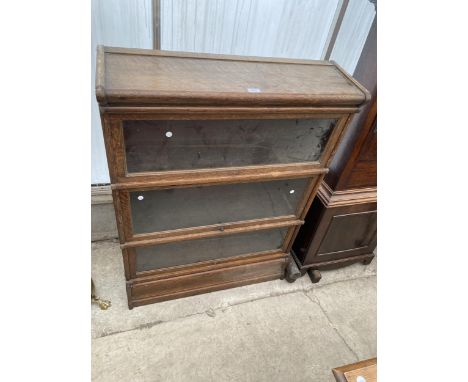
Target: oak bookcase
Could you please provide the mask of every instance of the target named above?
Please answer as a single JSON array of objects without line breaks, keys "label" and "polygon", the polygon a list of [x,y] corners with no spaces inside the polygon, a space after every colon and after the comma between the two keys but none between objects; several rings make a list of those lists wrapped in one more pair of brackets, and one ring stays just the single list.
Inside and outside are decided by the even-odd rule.
[{"label": "oak bookcase", "polygon": [[335,149],[350,119],[370,97],[366,89],[333,62],[215,55],[104,47],[99,46],[97,59],[96,95],[99,103],[117,223],[124,264],[129,308],[151,303],[284,277],[288,263],[293,261],[290,255],[292,243],[325,174]]}]

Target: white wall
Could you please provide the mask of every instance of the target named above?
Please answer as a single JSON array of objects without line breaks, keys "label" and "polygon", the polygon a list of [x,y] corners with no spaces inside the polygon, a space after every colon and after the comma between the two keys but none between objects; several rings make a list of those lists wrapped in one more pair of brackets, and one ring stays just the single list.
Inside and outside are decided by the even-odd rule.
[{"label": "white wall", "polygon": [[[295,58],[320,59],[327,48],[326,43],[340,0],[161,0],[161,49],[211,53]],[[92,184],[109,182],[109,178],[98,109],[94,93],[95,55],[97,44],[126,47],[143,48],[152,49],[152,19],[151,0],[92,0],[92,126]],[[331,57],[351,73],[353,73],[375,14],[374,7],[366,0],[350,0],[343,22],[341,30],[337,38]]]},{"label": "white wall", "polygon": [[152,19],[151,0],[92,0],[92,39],[91,44],[92,58],[91,101],[92,112],[91,117],[92,134],[91,135],[92,157],[91,184],[104,183],[110,183],[98,107],[95,96],[95,76],[96,46],[100,44],[109,46],[141,48],[152,49]]},{"label": "white wall", "polygon": [[277,57],[320,59],[324,50],[327,38],[337,7],[339,0],[161,0],[161,49],[211,53]]},{"label": "white wall", "polygon": [[330,59],[335,61],[346,70],[350,73],[353,74],[359,59],[368,34],[376,14],[374,5],[368,0],[350,0],[345,14],[331,54]]}]

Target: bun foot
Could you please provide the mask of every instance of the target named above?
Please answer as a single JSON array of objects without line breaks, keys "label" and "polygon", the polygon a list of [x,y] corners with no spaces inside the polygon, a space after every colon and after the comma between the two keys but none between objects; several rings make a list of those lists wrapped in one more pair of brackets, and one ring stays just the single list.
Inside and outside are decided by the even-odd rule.
[{"label": "bun foot", "polygon": [[313,269],[309,270],[308,269],[308,274],[310,278],[312,283],[317,283],[321,280],[322,276],[320,271],[317,269],[311,270]]},{"label": "bun foot", "polygon": [[295,282],[298,278],[302,276],[302,275],[294,260],[291,258],[285,270],[285,279],[290,283],[291,283]]}]

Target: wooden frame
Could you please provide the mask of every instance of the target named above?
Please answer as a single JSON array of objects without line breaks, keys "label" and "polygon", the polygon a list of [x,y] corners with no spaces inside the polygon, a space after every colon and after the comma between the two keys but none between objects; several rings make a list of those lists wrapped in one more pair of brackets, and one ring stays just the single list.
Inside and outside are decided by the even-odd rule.
[{"label": "wooden frame", "polygon": [[[266,109],[237,110],[233,112],[232,108],[211,108],[207,114],[205,109],[193,108],[182,110],[175,108],[165,108],[141,114],[128,113],[106,115],[106,108],[101,110],[101,117],[103,121],[103,131],[106,144],[110,149],[111,155],[108,154],[108,161],[113,170],[110,174],[113,189],[137,189],[181,185],[213,184],[211,178],[220,183],[228,181],[236,182],[246,180],[295,177],[318,174],[327,172],[326,167],[336,146],[349,122],[349,109],[345,109],[348,114],[338,114],[337,110],[333,113],[314,108],[303,108],[300,112],[289,108],[285,110],[275,108],[273,112]],[[336,119],[337,123],[334,127],[319,160],[315,162],[305,162],[282,164],[270,164],[239,167],[228,167],[209,169],[183,170],[156,172],[128,173],[126,165],[125,144],[123,134],[123,120],[184,120],[213,119],[235,120],[244,118],[255,119]]]},{"label": "wooden frame", "polygon": [[377,382],[377,358],[370,359],[332,369],[332,372],[337,382],[352,382],[356,381],[359,376],[363,377],[366,382]]},{"label": "wooden frame", "polygon": [[[153,274],[127,282],[127,293],[129,300],[129,307],[139,306],[197,294],[277,279],[283,277],[288,258],[282,252],[278,252],[250,254],[240,257],[227,259],[223,261],[190,265],[179,270],[169,268],[158,274]],[[142,290],[146,288],[150,292],[145,296]]]},{"label": "wooden frame", "polygon": [[[376,218],[377,212],[377,192],[376,187],[334,192],[327,187],[325,182],[321,182],[317,195],[307,216],[308,220],[295,241],[292,255],[296,262],[302,275],[308,272],[314,283],[320,280],[320,273],[312,275],[310,271],[333,269],[358,262],[369,264],[374,257],[374,250],[377,244]],[[344,245],[340,250],[324,252],[321,245],[326,239],[330,240],[329,236],[332,229],[332,222],[337,219],[348,219],[352,217],[362,217],[372,215],[373,223],[366,228],[365,237],[361,238],[362,242],[351,247]],[[341,238],[359,239],[347,232],[341,232]],[[340,247],[340,240],[335,240],[336,245]],[[339,233],[335,227],[334,236]]]},{"label": "wooden frame", "polygon": [[[165,243],[180,240],[186,240],[207,237],[219,236],[247,231],[280,227],[287,225],[298,225],[304,223],[295,215],[291,215],[261,218],[231,222],[206,225],[200,225],[195,227],[171,229],[156,232],[144,233],[133,233],[131,213],[128,198],[128,192],[119,192],[118,197],[118,201],[121,205],[121,211],[122,217],[121,221],[125,242],[121,247],[130,246],[140,246]],[[122,203],[122,197],[126,200]],[[308,195],[308,193],[303,194]]]},{"label": "wooden frame", "polygon": [[[286,266],[291,260],[289,254],[295,237],[326,173],[332,157],[352,116],[369,98],[368,91],[334,63],[319,61],[256,58],[99,47],[97,60],[96,93],[99,102],[110,175],[113,199],[124,264],[129,308],[149,303],[284,277]],[[281,119],[336,119],[335,124],[317,160],[297,163],[278,163],[237,167],[209,168],[131,173],[127,172],[123,122],[134,120],[241,120],[246,119],[270,120]],[[298,178],[309,179],[302,196],[296,206],[294,214],[196,226],[145,233],[133,233],[129,192],[245,183]],[[334,82],[329,86],[342,87],[342,92],[330,93],[326,84],[316,80],[312,85],[318,88],[307,94],[276,94],[274,85],[268,93],[255,95],[227,90],[210,91],[210,74],[198,72],[198,77],[186,81],[187,91],[180,92],[157,88],[161,82],[156,80],[154,88],[141,90],[134,87],[134,83],[146,84],[149,73],[142,78],[126,82],[125,76],[140,76],[138,71],[129,71],[128,67],[141,60],[143,70],[152,70],[147,61],[161,59],[178,60],[176,66],[168,74],[177,69],[181,59],[188,59],[187,65],[193,65],[193,59],[208,60],[223,69],[224,63],[236,61],[234,68],[254,62],[259,66],[245,66],[246,70],[263,70],[263,80],[277,81],[276,70],[291,72],[308,70],[309,65],[316,74],[324,71],[324,82],[331,76]],[[140,248],[200,239],[228,237],[232,234],[287,228],[281,247],[270,250],[146,271],[137,271],[136,250]],[[256,81],[256,73],[246,72],[244,81]],[[113,55],[112,60],[118,59],[110,65],[106,55]],[[125,62],[121,67],[118,61],[120,54]],[[187,71],[180,75],[191,76],[193,72]],[[113,80],[124,82],[114,86]],[[118,72],[116,77],[105,73]],[[132,62],[126,62],[131,55]]]},{"label": "wooden frame", "polygon": [[[108,106],[120,107],[178,106],[182,104],[187,107],[196,106],[225,106],[238,107],[247,106],[248,108],[273,106],[278,107],[315,107],[319,108],[352,107],[355,111],[372,98],[368,90],[342,69],[336,62],[330,61],[295,59],[235,56],[211,54],[124,48],[114,48],[97,46],[96,96],[101,108]],[[286,66],[308,66],[312,68],[316,65],[315,71],[332,69],[333,73],[339,72],[346,84],[343,88],[332,93],[326,90],[334,83],[328,83],[324,76],[323,86],[316,89],[306,94],[300,93],[279,94],[270,90],[262,93],[260,98],[256,93],[232,91],[219,91],[208,90],[208,87],[200,86],[200,82],[194,82],[198,86],[194,87],[188,86],[186,91],[178,92],[158,89],[150,90],[135,89],[133,85],[137,73],[133,73],[129,76],[130,82],[116,87],[112,86],[112,79],[108,79],[105,74],[107,70],[106,55],[111,56],[137,56],[156,59],[173,59],[180,58],[198,60],[210,60],[219,65],[232,62],[239,64],[245,63],[256,63],[256,70],[260,72],[260,65],[269,67],[275,64]],[[277,72],[264,72],[264,79],[267,74],[271,82],[278,84],[282,82]],[[121,68],[113,68],[114,71],[127,69],[123,62]],[[354,85],[352,92],[349,87],[350,83]],[[304,78],[299,82],[294,85],[302,83]],[[213,73],[207,72],[208,77]]]}]

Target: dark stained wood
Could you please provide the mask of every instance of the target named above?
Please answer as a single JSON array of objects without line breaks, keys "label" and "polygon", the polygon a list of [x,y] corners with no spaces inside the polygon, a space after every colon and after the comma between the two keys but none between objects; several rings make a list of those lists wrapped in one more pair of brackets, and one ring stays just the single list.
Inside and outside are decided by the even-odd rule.
[{"label": "dark stained wood", "polygon": [[334,191],[330,189],[326,182],[322,181],[318,190],[317,197],[320,198],[323,204],[329,207],[333,207],[369,203],[374,203],[377,198],[377,188],[375,187],[361,188],[344,190],[340,191]]},{"label": "dark stained wood", "polygon": [[[345,166],[348,164],[351,157],[358,146],[357,141],[363,134],[367,135],[367,131],[363,132],[363,127],[372,107],[374,107],[372,102],[363,106],[359,112],[354,115],[336,152],[330,164],[330,171],[326,176],[325,181],[333,190],[346,189],[346,185],[337,185]],[[354,77],[371,92],[373,101],[377,99],[377,18],[375,18],[354,73]]]},{"label": "dark stained wood", "polygon": [[[129,308],[155,302],[284,277],[294,239],[328,169],[328,165],[354,113],[369,99],[368,91],[333,62],[226,56],[99,47],[98,51],[96,93],[99,102],[118,228],[123,257]],[[264,162],[242,152],[250,143],[255,151],[276,149]],[[200,165],[197,157],[190,154],[197,145],[209,149],[199,153],[208,160]],[[180,141],[172,140],[169,146],[159,133],[175,132]],[[333,120],[331,131],[318,131],[325,120]],[[144,206],[135,205],[138,195],[152,202]],[[315,133],[318,139],[311,143],[302,138]],[[218,150],[237,150],[220,157]],[[303,152],[308,155],[296,155],[301,145]],[[275,188],[267,187],[265,182],[273,182]],[[129,149],[134,150],[135,158],[128,155]],[[129,125],[135,127],[130,137]]]},{"label": "dark stained wood", "polygon": [[[372,252],[372,254],[358,255],[351,257],[341,258],[325,261],[319,261],[315,263],[307,265],[301,265],[300,271],[302,275],[312,269],[325,270],[332,270],[340,268],[357,263],[361,263],[366,265],[371,263],[375,256]],[[301,264],[300,259],[296,255],[294,251],[291,251],[291,254],[297,264]]]},{"label": "dark stained wood", "polygon": [[357,140],[353,151],[339,179],[335,189],[337,190],[352,189],[366,187],[375,187],[377,184],[377,101],[374,100],[362,127],[362,131]]},{"label": "dark stained wood", "polygon": [[321,280],[322,276],[320,271],[317,269],[309,269],[308,272],[310,278],[312,283],[317,283]]},{"label": "dark stained wood", "polygon": [[350,117],[349,126],[343,131],[338,144],[333,147],[335,151],[326,165],[331,168],[320,185],[316,196],[306,216],[304,225],[296,228],[298,234],[293,245],[295,258],[302,272],[334,268],[362,261],[367,264],[372,260],[377,238],[377,108],[376,59],[376,21],[374,21],[354,74],[355,78],[371,90],[373,97],[371,102],[363,106],[358,113]]},{"label": "dark stained wood", "polygon": [[295,261],[292,257],[290,257],[285,272],[285,280],[291,283],[298,279],[298,278],[302,276],[302,274],[297,266],[296,262]]},{"label": "dark stained wood", "polygon": [[372,253],[376,245],[376,213],[377,203],[360,203],[328,208],[322,204],[321,198],[316,198],[310,212],[314,218],[307,219],[294,244],[294,251],[301,262],[302,267],[321,262]]}]

